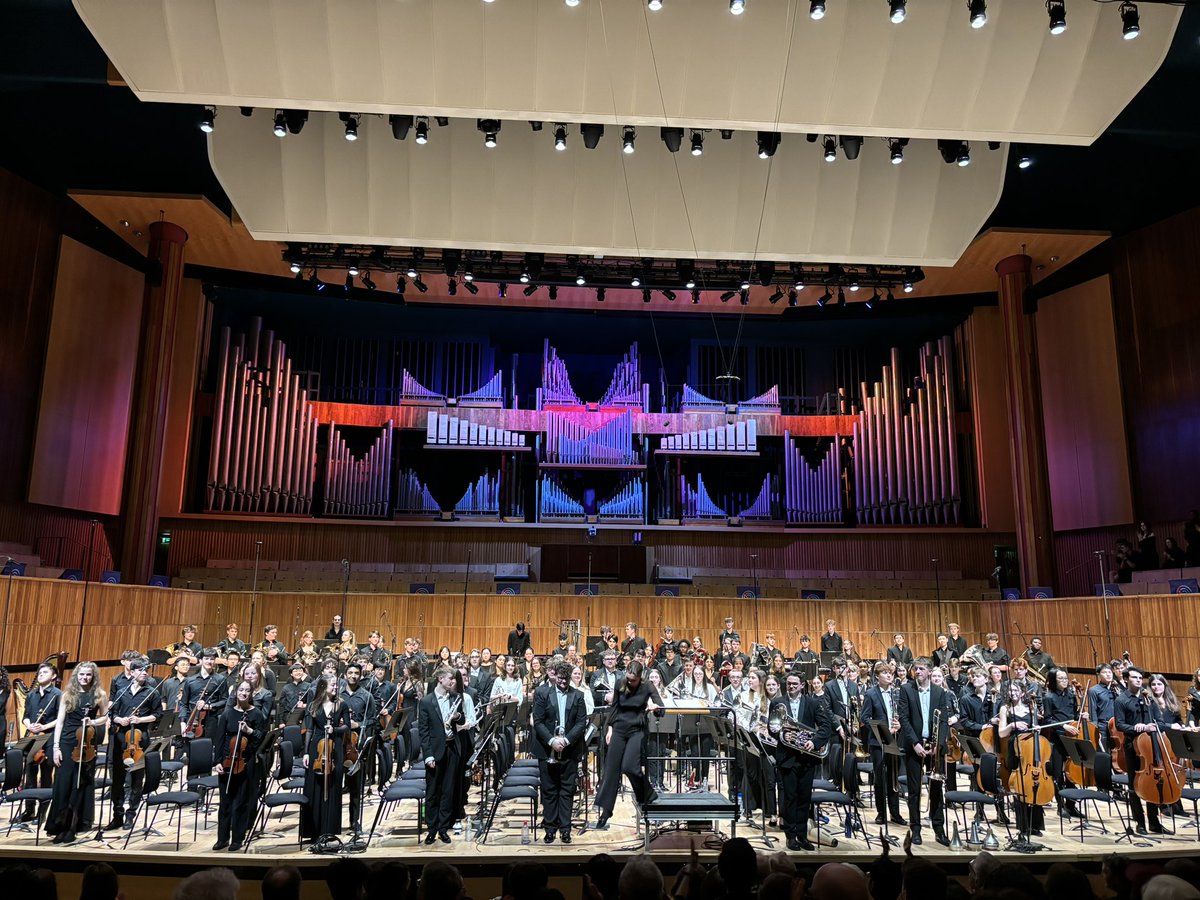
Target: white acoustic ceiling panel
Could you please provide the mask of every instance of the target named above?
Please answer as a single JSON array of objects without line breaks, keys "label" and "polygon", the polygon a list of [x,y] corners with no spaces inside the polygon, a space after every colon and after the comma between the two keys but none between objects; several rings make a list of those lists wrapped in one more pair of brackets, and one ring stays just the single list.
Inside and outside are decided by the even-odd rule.
[{"label": "white acoustic ceiling panel", "polygon": [[809,19],[807,0],[747,0],[745,15],[731,16],[727,0],[668,0],[660,12],[650,12],[643,0],[585,0],[572,8],[557,0],[139,0],[74,0],[75,7],[125,80],[142,100],[220,105],[659,125],[1089,144],[1106,128],[1158,68],[1170,45],[1181,9],[1143,2],[1139,40],[1122,41],[1118,4],[1068,1],[1068,31],[1052,37],[1043,0],[989,0],[987,26],[971,29],[965,0],[911,0],[907,21],[892,25],[885,0],[828,0],[828,14],[821,22]]},{"label": "white acoustic ceiling panel", "polygon": [[235,109],[220,109],[209,142],[213,168],[251,234],[260,239],[646,256],[951,266],[992,211],[1003,186],[1006,152],[974,143],[971,166],[946,165],[932,141],[911,142],[902,165],[892,165],[883,139],[867,139],[857,160],[823,161],[820,145],[786,134],[773,159],[759,159],[752,134],[736,133],[731,141],[710,133],[702,156],[667,152],[655,127],[640,130],[634,155],[622,153],[619,130],[609,128],[596,150],[585,150],[578,129],[571,129],[567,151],[555,151],[551,131],[533,132],[523,123],[504,126],[496,148],[487,150],[474,122],[453,119],[448,127],[431,126],[428,145],[395,140],[385,118],[364,117],[356,143],[344,140],[344,125],[334,113],[315,113],[300,134],[276,139],[264,112],[247,119]]}]

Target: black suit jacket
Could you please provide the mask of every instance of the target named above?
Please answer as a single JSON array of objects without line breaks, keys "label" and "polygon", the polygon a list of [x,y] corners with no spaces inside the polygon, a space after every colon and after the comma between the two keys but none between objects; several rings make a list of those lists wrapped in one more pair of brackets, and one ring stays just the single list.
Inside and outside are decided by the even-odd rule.
[{"label": "black suit jacket", "polygon": [[567,690],[566,720],[559,724],[557,688],[547,682],[535,689],[532,713],[534,726],[531,752],[536,759],[547,759],[551,754],[549,743],[556,733],[557,726],[561,723],[569,746],[561,754],[562,758],[577,758],[585,748],[582,738],[587,725],[586,705],[583,696],[579,691],[571,689]]},{"label": "black suit jacket", "polygon": [[[873,720],[888,721],[887,708],[884,704],[881,688],[876,684],[866,691],[860,715],[860,721],[867,726]],[[868,744],[870,748],[876,748],[881,746],[873,728],[868,727]],[[895,736],[898,744],[903,744],[903,728]],[[898,698],[893,707],[893,712],[898,713],[899,705]]]},{"label": "black suit jacket", "polygon": [[[923,719],[918,690],[915,681],[910,681],[900,688],[899,715],[904,742],[909,747],[913,747],[922,740],[921,736],[926,724]],[[930,684],[929,720],[928,725],[931,740],[941,745],[947,732],[946,715],[944,711],[947,705],[944,690],[941,686]],[[944,710],[936,734],[934,730],[933,718],[935,711],[940,709]]]},{"label": "black suit jacket", "polygon": [[[818,752],[828,744],[832,733],[832,720],[828,705],[823,699],[810,695],[800,697],[797,720],[800,724],[813,729],[813,737],[814,751]],[[805,764],[815,765],[817,760],[785,746],[781,743],[775,754],[776,761],[779,768],[786,769]],[[778,712],[791,716],[791,702],[786,696],[780,696],[771,701],[768,711],[768,717]]]},{"label": "black suit jacket", "polygon": [[[826,683],[825,693],[830,702],[831,710],[835,718],[845,721],[850,720],[850,713],[849,698],[858,696],[858,686],[852,682],[846,682],[846,691],[842,691],[842,683],[837,679],[831,678]],[[834,722],[835,728],[838,723]]]},{"label": "black suit jacket", "polygon": [[421,748],[421,759],[432,758],[436,763],[442,761],[446,754],[447,744],[444,722],[435,692],[431,691],[420,700],[418,707],[418,732]]}]

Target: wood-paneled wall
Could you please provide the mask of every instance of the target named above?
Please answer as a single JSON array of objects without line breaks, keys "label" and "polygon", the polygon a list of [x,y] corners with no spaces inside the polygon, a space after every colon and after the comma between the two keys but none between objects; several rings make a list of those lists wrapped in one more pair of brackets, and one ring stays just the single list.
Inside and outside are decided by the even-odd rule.
[{"label": "wood-paneled wall", "polygon": [[[198,624],[202,642],[217,643],[228,621],[239,622],[242,639],[260,639],[263,625],[276,624],[286,645],[294,645],[293,631],[311,629],[320,638],[342,605],[341,594],[288,593],[258,594],[252,612],[249,592],[211,592],[118,585],[88,584],[84,611],[84,584],[18,577],[14,579],[4,656],[10,668],[28,665],[61,648],[94,660],[112,660],[126,647],[162,647],[175,640],[183,623]],[[578,618],[587,632],[595,634],[604,623],[620,632],[626,621],[637,621],[648,640],[657,636],[663,623],[673,626],[677,636],[699,634],[711,646],[726,615],[733,615],[745,642],[774,630],[781,646],[794,651],[802,630],[816,638],[828,617],[836,619],[841,634],[852,639],[864,656],[882,654],[880,640],[889,645],[894,631],[904,631],[917,653],[931,650],[938,625],[936,604],[919,601],[840,601],[762,600],[755,625],[755,603],[734,598],[523,595],[468,595],[466,605],[465,646],[502,650],[514,621],[529,623],[535,650],[555,645],[563,618]],[[349,594],[344,618],[362,642],[375,627],[389,640],[388,621],[401,642],[406,635],[418,635],[427,648],[464,646],[464,608],[462,595]],[[943,602],[943,616],[959,622],[968,635],[981,629],[982,602]]]}]

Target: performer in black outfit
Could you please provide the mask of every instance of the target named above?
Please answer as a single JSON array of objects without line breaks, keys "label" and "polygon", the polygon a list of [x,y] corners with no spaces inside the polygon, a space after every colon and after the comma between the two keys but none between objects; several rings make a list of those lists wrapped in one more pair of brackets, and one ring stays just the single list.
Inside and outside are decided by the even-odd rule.
[{"label": "performer in black outfit", "polygon": [[245,643],[239,639],[239,626],[235,623],[229,623],[226,628],[226,637],[217,643],[217,650],[221,656],[227,656],[231,652],[236,652],[241,659],[247,656],[248,649]]},{"label": "performer in black outfit", "polygon": [[643,680],[645,669],[643,664],[635,660],[629,666],[620,690],[615,693],[605,725],[605,740],[607,747],[603,774],[594,804],[599,811],[597,830],[606,829],[613,810],[622,773],[628,778],[637,804],[642,805],[653,795],[646,774],[645,746],[648,729],[647,712],[662,716],[663,700],[648,682]]},{"label": "performer in black outfit", "polygon": [[[346,684],[341,697],[350,714],[351,730],[358,735],[358,746],[360,753],[366,749],[366,743],[375,733],[377,726],[377,704],[369,688],[361,684],[361,666],[354,661],[346,666],[344,674]],[[350,828],[356,834],[361,832],[361,817],[363,765],[352,766],[353,772],[347,771],[345,789],[349,796]],[[363,760],[368,761],[374,757],[373,749]]]},{"label": "performer in black outfit", "polygon": [[[126,766],[124,755],[129,748],[134,730],[140,732],[140,746],[143,751],[149,744],[149,730],[146,726],[158,721],[162,714],[162,701],[156,689],[147,684],[147,666],[140,659],[132,664],[130,673],[133,680],[121,695],[113,698],[108,709],[108,717],[111,724],[108,758],[111,775],[110,790],[114,814],[106,830],[115,830],[132,827],[135,820],[144,777],[144,767],[131,770]],[[125,813],[127,792],[129,797],[128,812]]]},{"label": "performer in black outfit", "polygon": [[871,721],[886,721],[898,743],[902,744],[901,728],[898,716],[899,697],[897,692],[892,691],[895,676],[889,664],[881,660],[874,667],[876,683],[866,691],[860,715],[860,722],[868,727],[868,745],[872,763],[875,802],[877,809],[876,824],[883,824],[890,813],[890,821],[901,826],[908,823],[900,816],[898,784],[898,757],[892,754],[885,754],[873,728],[869,727]]},{"label": "performer in black outfit", "polygon": [[1072,720],[1079,719],[1078,699],[1070,684],[1070,678],[1066,669],[1050,669],[1047,689],[1043,698],[1043,714],[1047,724],[1065,722],[1043,730],[1043,735],[1049,739],[1052,747],[1052,754],[1048,769],[1056,785],[1056,803],[1060,816],[1074,815],[1075,805],[1074,801],[1064,804],[1060,791],[1066,784],[1064,747],[1061,742],[1062,736],[1073,737],[1078,736],[1078,728]]},{"label": "performer in black outfit", "polygon": [[[1148,698],[1142,696],[1143,672],[1131,666],[1125,673],[1127,690],[1118,696],[1115,702],[1115,717],[1117,726],[1124,738],[1125,757],[1127,764],[1126,770],[1131,773],[1136,772],[1139,763],[1135,748],[1135,740],[1138,734],[1145,732],[1157,733],[1158,726]],[[1146,834],[1146,817],[1140,797],[1131,788],[1128,792],[1131,816],[1135,823],[1137,833]],[[1155,833],[1164,833],[1159,816],[1159,805],[1147,803],[1149,816],[1149,831]]]},{"label": "performer in black outfit", "polygon": [[897,632],[894,636],[894,644],[887,649],[886,658],[891,661],[896,663],[898,668],[910,669],[914,661],[914,657],[911,649],[906,646],[905,635]]},{"label": "performer in black outfit", "polygon": [[632,622],[628,622],[625,627],[626,633],[626,637],[621,643],[621,652],[626,655],[632,660],[639,650],[646,651],[648,646],[646,640],[638,634],[638,627],[636,623]]},{"label": "performer in black outfit", "polygon": [[[898,714],[903,734],[905,770],[908,784],[908,817],[913,844],[921,844],[921,784],[928,757],[936,755],[944,760],[945,740],[949,727],[957,722],[957,717],[948,722],[943,716],[938,716],[939,722],[934,723],[935,711],[944,710],[947,705],[943,688],[930,682],[930,660],[925,656],[914,661],[914,678],[900,688]],[[929,817],[938,843],[948,847],[949,841],[944,832],[943,773],[933,772],[929,780]]]},{"label": "performer in black outfit", "polygon": [[843,638],[836,630],[836,624],[834,620],[828,619],[825,624],[825,632],[822,634],[820,644],[822,652],[831,652],[840,654],[843,650]]},{"label": "performer in black outfit", "polygon": [[[93,827],[95,808],[94,776],[95,772],[95,754],[89,761],[84,752],[88,747],[79,745],[80,732],[86,733],[87,726],[94,726],[96,731],[92,736],[92,748],[101,728],[108,722],[100,713],[107,707],[108,696],[98,684],[98,667],[91,661],[78,664],[60,702],[53,740],[53,761],[57,770],[46,832],[55,835],[54,843],[70,843],[74,841],[77,829]],[[72,758],[77,747],[81,750],[79,763]]]},{"label": "performer in black outfit", "polygon": [[515,629],[509,632],[507,646],[507,655],[519,659],[523,658],[526,649],[531,648],[531,639],[524,622],[518,621],[515,625]]},{"label": "performer in black outfit", "polygon": [[[218,721],[228,699],[228,688],[225,676],[214,674],[216,648],[206,648],[201,652],[199,672],[185,684],[181,694],[179,717],[180,730],[185,738],[200,736],[216,741]],[[205,713],[204,722],[200,733],[195,735],[188,733],[188,723],[197,708]]]},{"label": "performer in black outfit", "polygon": [[460,790],[458,782],[462,763],[461,754],[462,746],[458,738],[459,732],[469,727],[463,710],[464,698],[455,693],[457,673],[448,667],[441,667],[435,671],[435,688],[420,700],[418,707],[418,730],[426,771],[426,817],[429,830],[424,842],[431,845],[435,839],[450,844],[449,834],[459,802]]},{"label": "performer in black outfit", "polygon": [[1115,702],[1121,692],[1114,679],[1112,666],[1107,663],[1097,666],[1097,683],[1088,688],[1087,697],[1089,718],[1097,727],[1097,733],[1104,748],[1109,750],[1108,721],[1115,717]]},{"label": "performer in black outfit", "polygon": [[[58,674],[52,665],[44,663],[38,667],[35,686],[27,694],[23,713],[22,722],[28,733],[35,737],[54,732],[62,692],[53,684]],[[54,769],[52,747],[46,745],[42,752],[42,760],[35,762],[32,755],[27,755],[23,788],[52,788]],[[35,802],[29,801],[19,821],[31,822],[44,813],[47,804],[43,801],[35,811]]]},{"label": "performer in black outfit", "polygon": [[957,658],[961,658],[968,648],[968,644],[966,638],[961,635],[960,624],[952,622],[947,624],[948,634],[948,641],[947,645],[953,657]]},{"label": "performer in black outfit", "polygon": [[[345,738],[350,728],[350,713],[338,694],[338,680],[323,675],[316,683],[315,697],[306,710],[305,722],[308,741],[303,763],[306,770],[304,792],[309,799],[307,809],[301,820],[301,836],[306,839],[315,839],[325,835],[337,834],[341,828]],[[321,754],[321,743],[324,739],[330,741],[328,752]]]},{"label": "performer in black outfit", "polygon": [[547,681],[537,688],[534,695],[532,753],[539,761],[540,785],[545,843],[552,843],[557,833],[564,843],[571,843],[571,814],[580,757],[586,748],[582,738],[588,722],[583,694],[571,687],[572,665],[564,662],[552,667]]},{"label": "performer in black outfit", "polygon": [[344,629],[343,617],[339,614],[334,614],[331,625],[324,636],[325,640],[330,641],[340,642]]},{"label": "performer in black outfit", "polygon": [[259,793],[258,758],[257,750],[265,735],[267,724],[262,712],[253,702],[253,685],[243,680],[235,689],[234,696],[219,719],[219,739],[215,751],[218,761],[214,768],[219,780],[220,805],[218,812],[218,837],[213,849],[219,851],[229,847],[230,853],[242,849]]},{"label": "performer in black outfit", "polygon": [[811,738],[803,742],[800,749],[791,748],[781,739],[776,749],[777,777],[782,790],[782,826],[787,838],[788,850],[815,850],[807,835],[807,825],[810,815],[813,780],[818,762],[816,755],[828,743],[832,730],[832,720],[826,703],[816,697],[801,694],[803,681],[799,673],[789,673],[786,680],[787,697],[776,697],[770,704],[768,716],[769,730],[778,737],[784,730],[782,723],[788,717],[803,728],[811,729]]},{"label": "performer in black outfit", "polygon": [[300,663],[293,663],[290,669],[291,680],[281,689],[279,701],[280,724],[287,724],[288,720],[296,710],[304,710],[313,695],[314,684],[307,680],[305,666]]}]

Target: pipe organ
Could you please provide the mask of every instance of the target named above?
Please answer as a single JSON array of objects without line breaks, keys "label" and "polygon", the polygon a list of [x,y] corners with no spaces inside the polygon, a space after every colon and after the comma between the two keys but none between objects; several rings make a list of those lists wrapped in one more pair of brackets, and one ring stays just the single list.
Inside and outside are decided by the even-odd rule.
[{"label": "pipe organ", "polygon": [[628,478],[612,497],[600,503],[598,507],[599,516],[603,520],[622,520],[638,522],[645,522],[645,493],[641,479]]},{"label": "pipe organ", "polygon": [[261,319],[255,319],[249,337],[240,333],[234,338],[229,327],[223,327],[219,333],[212,441],[208,464],[205,509],[211,512],[276,513],[307,514],[311,511],[317,454],[317,422],[298,375],[294,373],[284,345],[271,331],[261,331]]},{"label": "pipe organ", "polygon": [[330,423],[328,433],[323,510],[326,515],[372,517],[387,515],[389,510],[393,423],[389,420],[361,459],[355,459],[338,427]]},{"label": "pipe organ", "polygon": [[837,524],[843,522],[841,449],[837,437],[832,441],[816,465],[811,464],[800,449],[798,441],[786,431],[784,435],[785,499],[786,521],[790,524],[815,523]]},{"label": "pipe organ", "polygon": [[583,402],[573,390],[565,362],[559,357],[555,348],[545,339],[543,347],[542,383],[537,396],[537,408],[542,409],[557,406],[582,406]]},{"label": "pipe organ", "polygon": [[757,422],[752,418],[748,420],[717,427],[664,436],[660,448],[664,451],[705,452],[757,452]]},{"label": "pipe organ", "polygon": [[455,505],[454,512],[459,515],[476,516],[498,516],[500,512],[500,473],[484,472],[474,483],[469,486]]},{"label": "pipe organ", "polygon": [[543,473],[539,485],[539,521],[568,520],[584,520],[586,516],[583,504],[568,494],[553,476]]},{"label": "pipe organ", "polygon": [[[765,392],[752,398],[728,406],[735,406],[733,411],[740,415],[779,415],[781,411],[777,384]],[[727,404],[707,396],[685,384],[683,389],[680,408],[681,412],[718,412],[723,413],[727,411]]]},{"label": "pipe organ", "polygon": [[729,512],[712,499],[704,483],[702,474],[698,473],[696,477],[696,488],[693,490],[685,478],[681,477],[680,492],[682,499],[682,518],[687,519],[700,520],[725,519],[733,517],[756,520],[770,520],[775,518],[774,511],[778,504],[778,491],[770,474],[766,476],[758,493],[753,499],[744,496],[740,501],[733,497],[734,509],[741,507],[737,512]]},{"label": "pipe organ", "polygon": [[883,367],[881,379],[869,392],[867,383],[861,383],[862,407],[853,426],[854,446],[855,505],[859,522],[870,524],[959,524],[961,508],[952,373],[952,344],[949,336],[926,344],[920,350],[916,375],[909,386],[901,386],[900,350],[892,348],[890,365]]},{"label": "pipe organ", "polygon": [[429,491],[427,486],[421,482],[416,473],[410,470],[406,470],[397,478],[397,498],[396,513],[403,515],[436,515],[441,512],[440,507]]},{"label": "pipe organ", "polygon": [[402,373],[401,394],[401,405],[434,406],[443,406],[447,403],[445,395],[437,393],[425,387],[405,369]]},{"label": "pipe organ", "polygon": [[482,425],[457,417],[430,411],[427,418],[426,435],[426,443],[430,445],[453,446],[504,447],[526,447],[526,435],[493,426]]},{"label": "pipe organ", "polygon": [[609,386],[599,403],[601,408],[622,407],[636,409],[645,412],[649,411],[649,385],[642,382],[637,343],[635,341],[616,368]]},{"label": "pipe organ", "polygon": [[604,418],[604,414],[590,414],[562,413],[551,411],[546,416],[545,463],[584,465],[637,465],[640,461],[633,442],[633,417],[630,411],[608,416],[606,421],[596,427],[586,424],[598,418]]}]

